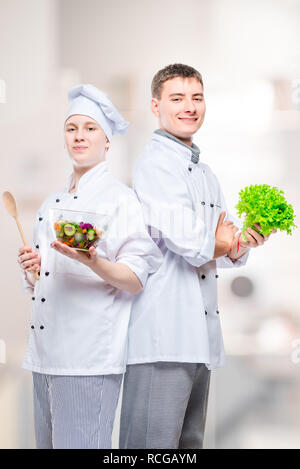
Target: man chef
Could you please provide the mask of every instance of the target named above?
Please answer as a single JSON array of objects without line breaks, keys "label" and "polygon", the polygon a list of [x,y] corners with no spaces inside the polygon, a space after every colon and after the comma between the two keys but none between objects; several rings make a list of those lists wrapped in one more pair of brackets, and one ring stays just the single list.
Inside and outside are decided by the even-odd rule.
[{"label": "man chef", "polygon": [[217,267],[239,267],[245,264],[249,255],[249,249],[263,244],[267,238],[250,228],[246,231],[247,243],[240,241],[237,249],[239,222],[228,214],[224,197],[217,178],[208,165],[201,161],[199,148],[192,142],[192,137],[202,125],[205,114],[205,103],[201,73],[191,67],[181,64],[172,64],[157,72],[152,81],[152,111],[158,119],[159,126],[135,165],[133,177],[134,189],[143,206],[145,219],[150,233],[164,256],[163,263],[157,272],[150,277],[143,291],[134,298],[129,328],[128,364],[124,382],[120,432],[120,448],[202,448],[203,442],[211,370],[224,364],[224,352],[220,321],[220,311],[217,299]]}]

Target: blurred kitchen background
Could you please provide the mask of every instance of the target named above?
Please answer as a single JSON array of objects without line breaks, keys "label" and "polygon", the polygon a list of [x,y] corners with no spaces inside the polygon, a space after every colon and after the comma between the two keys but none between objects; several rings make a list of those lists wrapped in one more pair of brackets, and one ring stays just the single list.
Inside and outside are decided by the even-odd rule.
[{"label": "blurred kitchen background", "polygon": [[[150,86],[153,75],[167,64],[178,62],[189,64],[202,72],[207,108],[205,123],[193,140],[201,148],[201,159],[211,167],[219,179],[230,210],[234,215],[239,191],[246,185],[264,183],[280,187],[296,212],[296,224],[300,225],[299,211],[300,207],[300,0],[109,0],[0,0],[0,88],[1,192],[10,189],[16,196],[26,237],[31,240],[34,215],[48,193],[64,186],[71,171],[71,165],[63,143],[63,125],[69,87],[79,83],[91,83],[105,91],[131,124],[127,137],[114,138],[108,156],[109,166],[117,178],[130,185],[132,166],[158,124],[150,110]],[[247,266],[239,269],[219,269],[219,305],[227,354],[226,367],[213,372],[205,444],[205,448],[300,448],[300,286],[298,270],[300,262],[299,229],[291,237],[280,232],[272,236],[263,248],[252,249]],[[2,253],[0,336],[0,448],[34,448],[31,374],[21,368],[27,342],[31,303],[31,299],[22,292],[17,261],[17,250],[21,243],[15,224],[0,203],[0,212],[3,225],[0,234]],[[113,435],[113,447],[118,448],[120,398]]]}]

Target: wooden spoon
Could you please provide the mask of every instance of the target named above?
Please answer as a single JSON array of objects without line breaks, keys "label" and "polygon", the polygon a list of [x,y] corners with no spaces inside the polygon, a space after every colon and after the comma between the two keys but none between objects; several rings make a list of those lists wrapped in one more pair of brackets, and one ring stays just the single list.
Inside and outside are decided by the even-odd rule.
[{"label": "wooden spoon", "polygon": [[[6,208],[9,213],[15,220],[20,234],[24,245],[27,245],[23,230],[19,221],[18,215],[18,211],[16,201],[14,197],[11,193],[6,191],[2,195],[4,204]],[[34,271],[36,280],[39,280],[39,275],[37,271]]]}]

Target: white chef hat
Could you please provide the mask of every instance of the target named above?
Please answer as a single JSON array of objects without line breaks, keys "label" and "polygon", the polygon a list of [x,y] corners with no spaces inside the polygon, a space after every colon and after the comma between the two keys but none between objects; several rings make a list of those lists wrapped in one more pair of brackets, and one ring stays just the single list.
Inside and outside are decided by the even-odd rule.
[{"label": "white chef hat", "polygon": [[112,135],[117,134],[125,134],[129,125],[111,102],[107,94],[90,84],[80,84],[82,85],[77,85],[69,89],[68,95],[69,101],[69,107],[66,120],[72,115],[79,114],[88,116],[94,119],[102,128],[109,140],[111,140]]}]

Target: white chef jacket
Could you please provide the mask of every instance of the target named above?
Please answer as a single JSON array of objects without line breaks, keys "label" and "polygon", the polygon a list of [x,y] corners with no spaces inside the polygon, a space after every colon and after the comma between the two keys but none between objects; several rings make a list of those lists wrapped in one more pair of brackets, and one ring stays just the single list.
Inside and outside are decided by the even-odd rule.
[{"label": "white chef jacket", "polygon": [[[133,187],[143,207],[144,217],[152,236],[163,253],[164,259],[158,271],[148,279],[146,287],[134,299],[129,327],[128,364],[162,361],[205,363],[209,370],[224,364],[224,350],[220,322],[220,313],[217,297],[217,267],[237,267],[245,264],[248,257],[249,251],[233,262],[227,255],[213,260],[215,244],[215,232],[220,213],[227,209],[218,180],[206,163],[193,161],[191,147],[154,132],[151,140],[135,164],[133,176]],[[227,213],[226,219],[231,219],[241,230],[242,224],[239,220]]]},{"label": "white chef jacket", "polygon": [[131,305],[134,295],[111,286],[85,265],[61,254],[49,246],[54,239],[51,229],[49,217],[49,208],[56,208],[112,214],[118,211],[105,238],[101,240],[97,248],[98,255],[111,261],[128,265],[145,287],[148,274],[154,272],[159,267],[162,257],[160,251],[147,232],[143,218],[141,207],[133,191],[112,177],[108,172],[106,162],[102,162],[83,175],[80,179],[76,193],[68,193],[73,180],[72,175],[66,188],[50,195],[42,205],[37,213],[34,231],[34,247],[39,251],[41,258],[40,280],[36,282],[33,290],[22,271],[23,287],[32,294],[33,305],[29,330],[29,338],[27,352],[22,367],[40,373],[60,375],[95,375],[123,373],[126,367],[127,336]]}]

